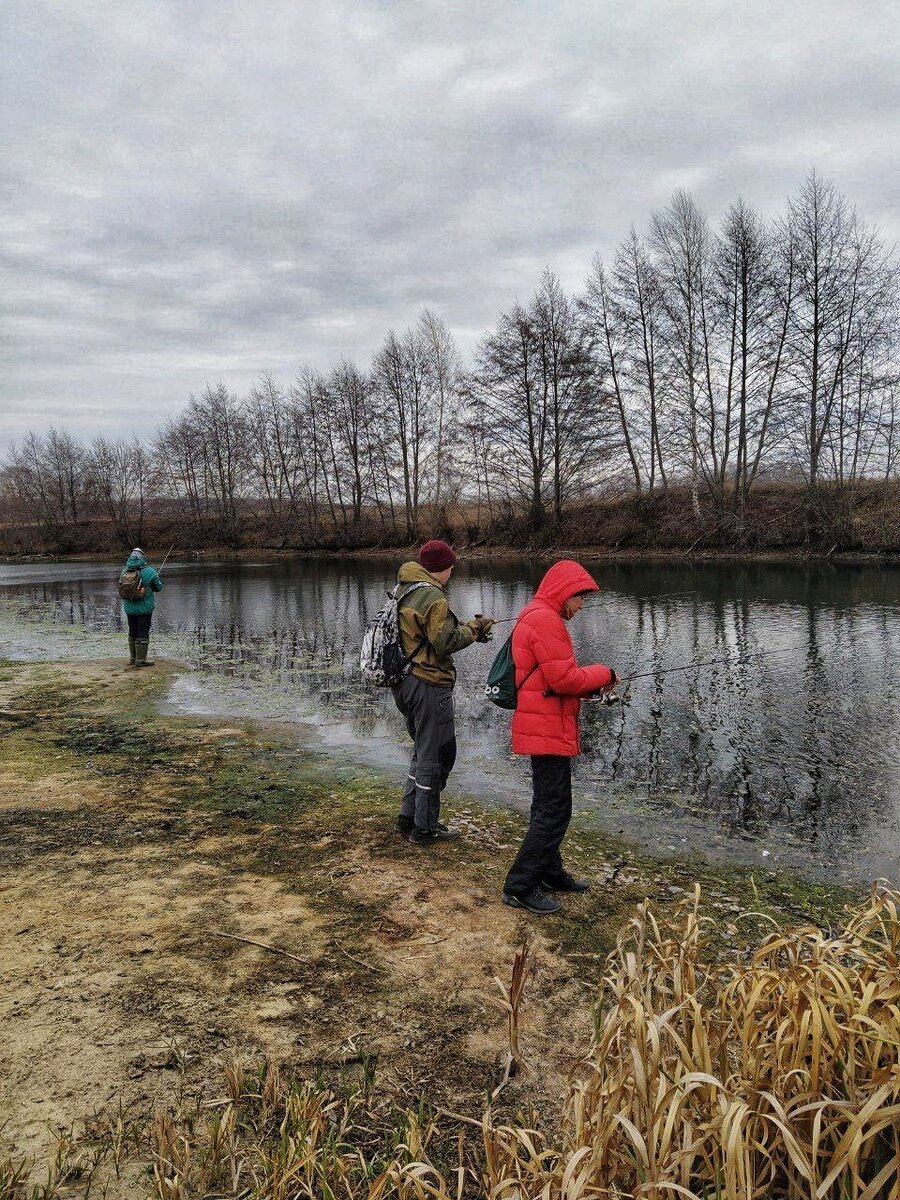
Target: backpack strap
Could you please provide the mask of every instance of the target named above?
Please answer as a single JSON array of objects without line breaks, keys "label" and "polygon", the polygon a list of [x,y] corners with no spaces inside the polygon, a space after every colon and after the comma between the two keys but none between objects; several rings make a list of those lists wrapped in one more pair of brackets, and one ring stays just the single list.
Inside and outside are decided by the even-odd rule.
[{"label": "backpack strap", "polygon": [[521,684],[517,684],[517,690],[521,689],[525,684],[528,680],[535,672],[540,666],[540,662],[536,662],[534,666],[530,669],[522,681]]},{"label": "backpack strap", "polygon": [[[398,604],[398,611],[402,601],[414,591],[420,588],[434,586],[424,581],[418,581],[409,586],[400,596],[396,596],[396,587],[391,594]],[[415,647],[411,654],[404,659],[401,669],[404,673],[419,653],[430,642],[426,634]]]},{"label": "backpack strap", "polygon": [[400,585],[396,585],[394,589],[387,594],[397,601],[398,605],[408,596],[414,591],[426,587],[434,587],[434,585],[425,581],[418,581],[413,583],[408,587],[398,596],[397,591]]},{"label": "backpack strap", "polygon": [[[515,674],[516,676],[514,656],[513,655],[514,673],[514,682],[517,693],[541,665],[535,656],[536,660],[535,664],[527,673],[520,684],[515,682]],[[521,619],[521,615],[517,620],[513,630],[510,636],[510,651],[512,655],[512,638],[516,628]]]}]

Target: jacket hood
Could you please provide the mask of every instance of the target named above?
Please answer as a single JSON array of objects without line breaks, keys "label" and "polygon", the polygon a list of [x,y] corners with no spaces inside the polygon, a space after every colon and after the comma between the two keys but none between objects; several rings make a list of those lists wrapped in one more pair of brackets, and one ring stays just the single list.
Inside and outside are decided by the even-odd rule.
[{"label": "jacket hood", "polygon": [[556,612],[561,613],[567,600],[578,593],[599,591],[599,586],[585,569],[574,560],[563,560],[550,567],[537,590],[535,599],[543,601],[552,607]]},{"label": "jacket hood", "polygon": [[426,571],[418,562],[410,561],[403,564],[398,571],[398,584],[405,585],[420,582],[428,583],[437,588],[443,587],[430,572]]},{"label": "jacket hood", "polygon": [[147,561],[143,555],[139,555],[131,554],[128,559],[126,565],[126,569],[131,570],[138,568],[142,568],[148,565]]}]

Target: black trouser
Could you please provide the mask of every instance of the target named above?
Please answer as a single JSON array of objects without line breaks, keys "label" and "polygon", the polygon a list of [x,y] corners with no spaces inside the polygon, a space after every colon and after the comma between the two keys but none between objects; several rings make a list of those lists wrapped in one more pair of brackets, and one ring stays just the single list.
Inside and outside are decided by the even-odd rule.
[{"label": "black trouser", "polygon": [[152,612],[137,614],[126,614],[128,625],[129,637],[138,640],[149,640],[152,617]]},{"label": "black trouser", "polygon": [[545,880],[549,883],[558,879],[563,871],[560,847],[570,822],[572,812],[571,757],[556,755],[535,755],[531,757],[532,767],[533,793],[529,827],[517,856],[507,876],[503,891],[519,895],[526,893]]},{"label": "black trouser", "polygon": [[421,830],[437,831],[440,812],[440,793],[445,787],[456,758],[456,747],[452,688],[435,686],[410,673],[393,692],[397,707],[405,718],[408,732],[414,743],[406,786],[401,803],[401,814],[413,820]]}]

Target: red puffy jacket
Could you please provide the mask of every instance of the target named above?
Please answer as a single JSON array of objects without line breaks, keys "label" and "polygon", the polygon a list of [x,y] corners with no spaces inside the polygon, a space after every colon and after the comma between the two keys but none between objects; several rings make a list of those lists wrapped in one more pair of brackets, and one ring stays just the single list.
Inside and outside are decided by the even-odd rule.
[{"label": "red puffy jacket", "polygon": [[512,725],[512,745],[514,753],[525,755],[551,754],[571,757],[580,753],[579,726],[580,697],[598,691],[612,684],[613,674],[609,667],[600,664],[583,667],[577,665],[571,640],[562,612],[565,602],[578,593],[599,591],[598,586],[585,569],[572,560],[564,560],[553,565],[545,575],[532,601],[523,609],[513,633],[512,649],[519,689]]}]

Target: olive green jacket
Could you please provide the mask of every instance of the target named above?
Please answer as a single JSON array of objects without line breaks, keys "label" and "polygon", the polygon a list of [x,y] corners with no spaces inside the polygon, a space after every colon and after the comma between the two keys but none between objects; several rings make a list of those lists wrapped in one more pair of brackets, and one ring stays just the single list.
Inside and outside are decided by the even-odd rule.
[{"label": "olive green jacket", "polygon": [[457,677],[451,656],[472,644],[476,640],[477,628],[470,622],[462,625],[450,609],[444,590],[435,578],[416,562],[408,562],[402,565],[398,573],[399,596],[403,588],[416,583],[426,583],[430,586],[416,588],[399,604],[399,624],[404,653],[409,656],[424,639],[428,639],[412,658],[412,673],[429,683],[442,687],[452,688]]}]

